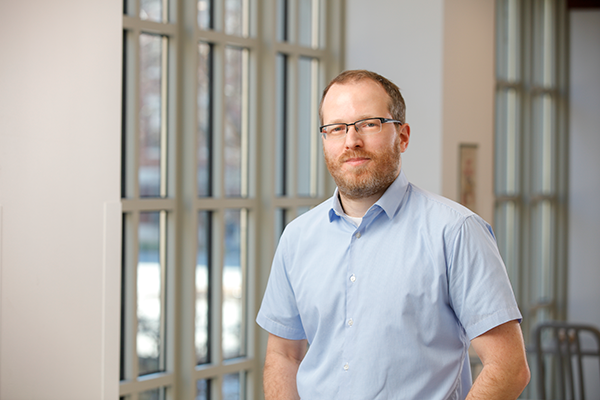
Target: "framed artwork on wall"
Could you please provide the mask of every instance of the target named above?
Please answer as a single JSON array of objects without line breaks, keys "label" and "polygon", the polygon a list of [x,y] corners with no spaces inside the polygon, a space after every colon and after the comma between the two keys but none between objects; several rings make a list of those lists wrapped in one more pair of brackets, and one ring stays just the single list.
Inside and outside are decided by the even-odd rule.
[{"label": "framed artwork on wall", "polygon": [[459,148],[459,185],[460,203],[471,210],[477,213],[477,199],[476,195],[477,177],[477,145],[462,143]]}]

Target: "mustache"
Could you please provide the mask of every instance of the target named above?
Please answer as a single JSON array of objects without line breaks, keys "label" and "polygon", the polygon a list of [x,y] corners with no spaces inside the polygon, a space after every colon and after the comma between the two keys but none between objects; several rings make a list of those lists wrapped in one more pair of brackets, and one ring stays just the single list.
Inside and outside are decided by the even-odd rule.
[{"label": "mustache", "polygon": [[345,162],[350,159],[357,158],[365,158],[374,159],[378,157],[372,153],[366,151],[358,150],[350,150],[344,153],[338,158],[339,162]]}]

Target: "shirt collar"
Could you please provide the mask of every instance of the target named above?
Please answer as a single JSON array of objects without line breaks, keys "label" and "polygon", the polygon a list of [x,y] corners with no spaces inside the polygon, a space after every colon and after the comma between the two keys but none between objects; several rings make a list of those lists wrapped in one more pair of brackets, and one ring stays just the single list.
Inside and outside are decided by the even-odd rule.
[{"label": "shirt collar", "polygon": [[[408,187],[409,183],[402,170],[401,170],[400,174],[388,188],[381,198],[372,206],[370,208],[365,215],[365,217],[372,213],[373,209],[379,208],[383,210],[389,218],[393,217],[399,209]],[[337,217],[341,217],[344,213],[339,197],[339,192],[337,187],[331,200],[331,207],[329,213],[329,218],[330,222]]]}]

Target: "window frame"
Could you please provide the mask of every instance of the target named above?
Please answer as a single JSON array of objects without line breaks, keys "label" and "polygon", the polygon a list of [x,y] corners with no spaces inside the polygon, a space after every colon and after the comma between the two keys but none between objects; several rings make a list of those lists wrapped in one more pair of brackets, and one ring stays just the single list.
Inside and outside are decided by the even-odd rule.
[{"label": "window frame", "polygon": [[[242,398],[260,398],[263,389],[260,383],[262,360],[266,345],[266,334],[260,331],[253,322],[265,287],[272,256],[282,228],[276,222],[283,209],[285,216],[282,224],[330,196],[333,187],[319,152],[317,125],[318,88],[342,70],[343,0],[286,0],[287,11],[298,10],[301,1],[318,4],[320,15],[319,46],[301,46],[296,43],[298,22],[291,21],[292,32],[286,42],[277,39],[277,15],[281,0],[242,0],[250,17],[247,37],[224,34],[224,6],[222,1],[213,2],[214,29],[203,30],[198,27],[195,1],[173,0],[164,8],[166,23],[139,19],[140,0],[124,1],[123,138],[123,219],[124,227],[122,307],[122,371],[120,397],[137,400],[144,391],[165,388],[160,398],[196,399],[196,381],[210,378],[210,398],[220,400],[223,376],[242,371],[246,374]],[[211,163],[213,184],[211,196],[199,197],[197,173],[197,103],[199,42],[210,43],[213,50],[213,98],[211,127],[213,132],[224,132],[224,48],[230,46],[248,49],[246,79],[243,85],[248,94],[242,134],[243,164],[242,196],[228,197],[224,195],[224,150],[223,135],[213,134]],[[137,230],[140,212],[160,211],[164,217],[162,253],[164,277],[163,281],[165,345],[164,371],[137,377],[135,344],[137,328],[136,305]],[[142,32],[162,35],[168,39],[169,52],[164,55],[162,161],[163,186],[160,197],[139,197],[137,174],[139,154],[137,113],[130,110],[139,110],[138,87],[137,70],[139,63],[139,36]],[[314,57],[320,61],[315,69],[320,79],[312,84],[313,112],[310,124],[315,126],[311,147],[311,190],[309,196],[298,196],[295,190],[297,178],[297,161],[291,140],[286,144],[287,150],[284,158],[288,190],[282,197],[275,192],[276,152],[276,83],[274,79],[277,53],[285,53],[291,58],[286,90],[285,121],[292,139],[296,133],[298,76],[294,65],[300,57]],[[247,226],[241,235],[244,309],[242,323],[246,346],[245,356],[227,360],[222,357],[222,279],[224,259],[224,213],[231,209],[242,210]],[[213,305],[209,312],[211,339],[211,363],[196,365],[194,330],[195,267],[198,242],[198,213],[204,211],[211,213],[210,297]]]},{"label": "window frame", "polygon": [[[567,24],[566,2],[562,0],[497,0],[497,25],[495,153],[495,228],[501,253],[505,261],[523,317],[522,327],[527,344],[537,323],[552,319],[561,320],[566,317],[567,229],[568,158],[567,103],[567,68],[568,58],[566,28]],[[537,99],[550,98],[552,109],[536,110]],[[512,92],[512,112],[507,109],[503,95]],[[542,146],[545,154],[539,154]]]}]

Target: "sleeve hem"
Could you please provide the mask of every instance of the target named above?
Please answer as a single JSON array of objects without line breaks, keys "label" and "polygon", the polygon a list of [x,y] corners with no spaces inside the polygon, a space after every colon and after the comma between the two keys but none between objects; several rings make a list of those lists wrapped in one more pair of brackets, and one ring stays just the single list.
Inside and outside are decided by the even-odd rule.
[{"label": "sleeve hem", "polygon": [[307,338],[303,330],[294,329],[284,326],[277,322],[270,319],[263,314],[259,313],[256,319],[257,324],[263,328],[263,329],[272,334],[281,337],[285,339],[294,340],[302,340]]},{"label": "sleeve hem", "polygon": [[518,320],[519,324],[522,320],[522,315],[517,307],[512,307],[507,309],[501,310],[466,328],[466,333],[470,341],[471,340],[496,327],[512,320]]}]

